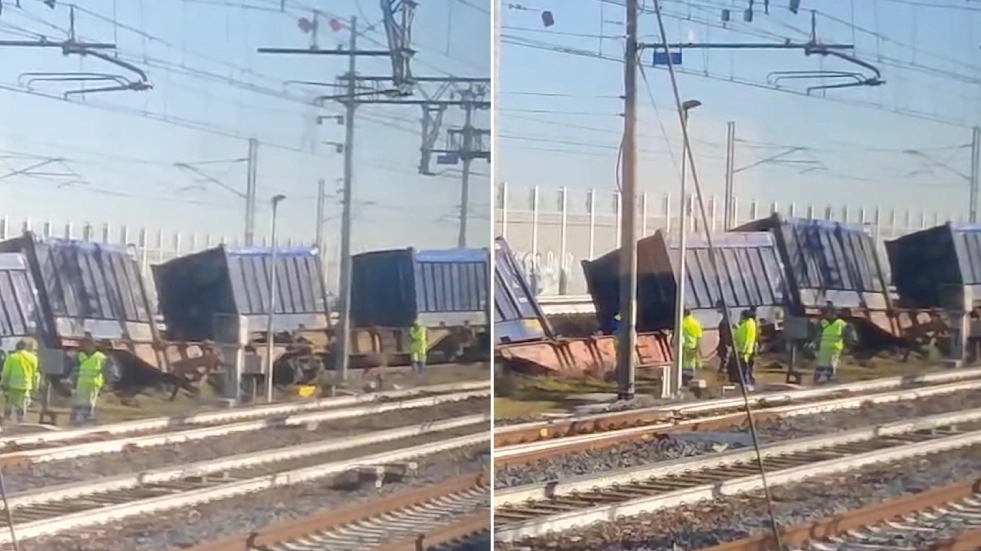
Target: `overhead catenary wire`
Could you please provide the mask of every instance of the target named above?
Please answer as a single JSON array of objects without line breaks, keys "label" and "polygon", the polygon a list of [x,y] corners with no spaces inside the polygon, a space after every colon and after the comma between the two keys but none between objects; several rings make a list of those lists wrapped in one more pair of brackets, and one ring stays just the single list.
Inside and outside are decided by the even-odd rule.
[{"label": "overhead catenary wire", "polygon": [[[664,51],[673,94],[683,135],[684,148],[682,162],[689,164],[692,178],[709,254],[708,256],[714,273],[721,306],[724,330],[728,332],[729,342],[736,343],[733,328],[725,300],[725,295],[721,276],[723,272],[718,259],[719,251],[715,248],[696,166],[688,134],[688,122],[683,110],[681,96],[675,72],[671,61],[667,35],[660,7],[660,0],[653,0],[663,52]],[[776,516],[775,507],[767,480],[761,446],[748,394],[744,372],[744,363],[737,352],[735,356],[737,373],[739,373],[741,393],[756,457],[773,536],[778,548],[783,548],[781,535]],[[681,331],[682,327],[676,327],[674,331]],[[681,354],[681,350],[677,350],[676,354]],[[682,257],[681,262],[686,262]],[[678,299],[683,301],[683,296]]]}]

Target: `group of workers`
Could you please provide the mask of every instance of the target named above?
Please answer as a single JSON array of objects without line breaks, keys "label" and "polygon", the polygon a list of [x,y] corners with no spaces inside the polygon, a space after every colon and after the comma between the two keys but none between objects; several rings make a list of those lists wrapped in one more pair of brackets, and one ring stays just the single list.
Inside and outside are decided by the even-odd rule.
[{"label": "group of workers", "polygon": [[[719,361],[719,374],[726,376],[730,383],[743,385],[747,391],[753,391],[756,384],[755,365],[759,347],[759,322],[756,308],[752,307],[741,312],[738,322],[733,326],[727,326],[729,317],[725,315],[725,306],[721,302],[716,305],[723,316],[718,327],[719,341],[716,351]],[[817,360],[813,378],[814,385],[835,381],[838,364],[846,343],[855,341],[852,328],[845,320],[850,313],[845,310],[840,311],[830,304],[823,308],[816,337]],[[703,335],[703,327],[689,309],[684,309],[681,328],[682,384],[688,386],[695,377],[697,371],[702,367],[701,342]],[[620,315],[616,314],[614,318],[615,327],[620,325]]]},{"label": "group of workers", "polygon": [[[25,423],[27,419],[27,412],[41,386],[41,372],[35,342],[32,338],[23,338],[16,343],[14,351],[4,358],[0,381],[4,399],[3,422]],[[73,400],[70,415],[70,424],[80,425],[94,422],[97,402],[106,381],[107,357],[104,353],[98,350],[93,338],[84,338],[71,377],[73,381]]]}]

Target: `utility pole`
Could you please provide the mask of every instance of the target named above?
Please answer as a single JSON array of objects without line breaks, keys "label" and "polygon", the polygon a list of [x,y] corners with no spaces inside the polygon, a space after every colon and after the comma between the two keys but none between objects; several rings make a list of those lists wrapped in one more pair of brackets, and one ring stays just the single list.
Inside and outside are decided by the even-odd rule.
[{"label": "utility pole", "polygon": [[470,197],[469,180],[472,161],[473,133],[474,129],[472,125],[473,109],[472,104],[468,104],[464,106],[465,112],[465,121],[463,129],[463,146],[461,152],[462,167],[459,221],[459,231],[457,243],[458,248],[466,248],[468,227]]},{"label": "utility pole", "polygon": [[725,202],[723,213],[723,230],[728,231],[735,226],[735,219],[734,179],[735,161],[734,157],[735,141],[735,122],[729,121],[726,126],[726,148],[724,200]]},{"label": "utility pole", "polygon": [[638,59],[638,0],[626,0],[626,40],[624,82],[624,110],[623,155],[621,170],[621,195],[622,201],[620,267],[620,312],[621,320],[618,328],[617,351],[618,400],[632,400],[635,393],[635,378],[634,351],[636,347],[636,292],[638,277],[637,271],[636,198],[636,98]]},{"label": "utility pole", "polygon": [[245,192],[246,211],[245,222],[244,245],[250,247],[254,245],[257,184],[257,165],[258,141],[254,138],[249,138],[248,143],[247,170],[246,193]]},{"label": "utility pole", "polygon": [[981,127],[975,126],[972,132],[971,163],[970,184],[969,222],[975,225],[978,221],[979,179],[981,179],[980,170],[981,158]]},{"label": "utility pole", "polygon": [[343,103],[345,110],[345,130],[342,197],[341,240],[339,286],[341,301],[341,310],[339,314],[339,331],[336,336],[337,352],[336,369],[342,381],[346,381],[348,376],[351,333],[351,274],[352,270],[351,237],[353,202],[353,153],[355,133],[355,113],[357,105],[355,101],[357,90],[356,70],[357,54],[357,18],[352,15],[350,32],[346,97]]},{"label": "utility pole", "polygon": [[[339,326],[336,338],[337,351],[335,368],[342,382],[348,378],[350,339],[350,307],[351,245],[353,197],[353,161],[355,112],[358,105],[463,106],[465,100],[414,100],[405,98],[412,93],[416,85],[423,82],[453,83],[464,82],[488,82],[489,79],[450,77],[419,77],[412,75],[409,63],[414,52],[408,47],[411,40],[411,23],[416,3],[410,0],[381,0],[389,48],[384,50],[357,50],[357,17],[350,18],[350,37],[348,49],[324,50],[314,47],[302,49],[292,48],[259,48],[258,53],[304,55],[342,55],[348,57],[348,72],[340,78],[345,90],[342,94],[321,96],[315,99],[316,105],[335,100],[345,107],[344,176],[343,180],[341,229],[339,289],[341,306]],[[385,76],[358,76],[355,61],[360,57],[386,57],[392,60],[392,74]],[[479,108],[489,109],[491,103],[484,101],[477,104]]]}]

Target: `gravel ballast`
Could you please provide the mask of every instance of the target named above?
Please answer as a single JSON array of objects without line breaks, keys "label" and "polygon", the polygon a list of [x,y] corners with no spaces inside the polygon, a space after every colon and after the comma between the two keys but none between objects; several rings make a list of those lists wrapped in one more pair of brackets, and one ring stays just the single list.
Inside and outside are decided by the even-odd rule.
[{"label": "gravel ballast", "polygon": [[[644,465],[654,462],[712,453],[721,449],[733,449],[749,445],[748,438],[740,438],[738,434],[748,434],[749,428],[743,428],[728,437],[711,438],[671,437],[618,444],[610,447],[556,456],[524,465],[502,467],[495,470],[495,488],[503,488],[545,482],[552,480]],[[855,429],[867,426],[971,409],[981,408],[981,392],[973,389],[923,399],[877,405],[871,404],[858,408],[823,414],[799,416],[765,423],[757,422],[757,428],[761,444]]]},{"label": "gravel ballast", "polygon": [[3,471],[9,492],[17,492],[60,484],[88,481],[102,477],[143,471],[166,466],[183,465],[246,453],[275,449],[419,424],[431,421],[451,419],[463,416],[489,412],[489,399],[476,398],[464,401],[446,403],[432,407],[392,411],[380,414],[320,423],[314,427],[295,427],[273,428],[156,447],[127,449],[119,453],[99,455],[68,460],[10,466]]},{"label": "gravel ballast", "polygon": [[[616,523],[602,523],[552,536],[496,545],[497,551],[526,551],[542,549],[553,551],[691,551],[769,531],[769,520],[766,503],[761,493],[715,500],[628,518],[618,518]],[[808,522],[944,485],[975,478],[981,473],[981,446],[966,448],[864,469],[847,475],[829,477],[771,489],[778,525],[787,526]]]},{"label": "gravel ballast", "polygon": [[392,493],[429,485],[458,476],[478,473],[489,468],[490,456],[487,446],[475,446],[418,459],[418,472],[399,481],[388,481],[378,490],[371,481],[353,484],[350,476],[331,478],[167,512],[135,517],[100,527],[76,530],[60,535],[21,542],[22,551],[102,551],[113,549],[132,551],[164,551],[186,547],[215,539],[251,532],[269,525],[292,520],[325,511],[381,498]]}]

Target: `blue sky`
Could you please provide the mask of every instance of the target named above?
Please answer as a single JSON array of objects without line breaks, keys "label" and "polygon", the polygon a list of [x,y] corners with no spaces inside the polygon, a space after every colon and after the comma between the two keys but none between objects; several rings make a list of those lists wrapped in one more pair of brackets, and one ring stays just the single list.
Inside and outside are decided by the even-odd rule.
[{"label": "blue sky", "polygon": [[[795,201],[891,208],[925,208],[967,214],[968,184],[962,175],[970,172],[969,147],[972,126],[981,123],[981,3],[953,0],[802,0],[799,15],[790,14],[786,0],[772,0],[769,16],[763,13],[763,0],[758,0],[753,23],[741,20],[749,0],[662,0],[668,41],[720,42],[807,41],[813,8],[820,41],[855,44],[854,55],[878,67],[885,86],[842,89],[809,96],[773,90],[774,71],[857,70],[854,64],[791,51],[686,51],[679,82],[683,98],[698,98],[704,105],[691,114],[693,146],[704,191],[722,194],[726,121],[736,121],[738,169],[795,147],[800,149],[783,157],[788,163],[767,162],[738,174],[737,195],[769,201]],[[622,111],[623,0],[526,0],[516,9],[512,3],[502,2],[502,41],[499,98],[499,172],[495,179],[519,186],[615,189],[614,174]],[[654,194],[677,191],[681,143],[679,125],[667,71],[651,67],[651,52],[644,54],[646,81],[640,80],[640,176],[642,190]],[[646,0],[639,30],[647,42],[660,42],[652,1]],[[800,91],[818,81],[783,81],[778,84]],[[540,19],[543,9],[553,12],[555,25],[545,29]],[[732,22],[722,24],[722,9],[732,9]]]},{"label": "blue sky", "polygon": [[[280,0],[76,0],[76,33],[83,41],[116,43],[119,57],[146,71],[155,88],[147,92],[119,92],[78,96],[70,102],[60,99],[66,83],[27,81],[23,73],[107,72],[116,75],[132,75],[97,59],[61,55],[58,49],[7,49],[0,81],[4,115],[0,124],[0,168],[3,175],[48,161],[42,169],[0,180],[0,194],[7,217],[23,219],[139,225],[165,229],[241,235],[245,201],[213,183],[200,186],[173,163],[196,163],[208,176],[244,193],[246,174],[243,162],[215,162],[245,158],[249,136],[260,140],[258,172],[260,207],[256,227],[260,236],[268,233],[268,198],[280,191],[289,197],[282,205],[281,232],[291,238],[313,240],[317,178],[325,178],[330,191],[339,190],[343,156],[322,143],[343,141],[343,127],[330,120],[317,127],[315,118],[341,113],[341,106],[329,105],[318,111],[307,100],[325,90],[284,84],[291,80],[332,81],[346,69],[346,58],[322,56],[272,56],[255,53],[258,47],[308,47],[312,38],[298,29],[298,19],[320,10],[319,46],[328,49],[348,41],[347,29],[334,32],[327,22],[356,15],[361,26],[373,25],[359,40],[359,47],[379,49],[386,41],[376,0],[285,0],[285,11],[280,11]],[[415,106],[359,108],[355,154],[356,250],[414,245],[429,248],[455,246],[459,175],[452,170],[431,178],[417,174],[421,110]],[[489,76],[490,66],[490,4],[485,0],[425,0],[416,10],[413,45],[418,52],[413,68],[416,75]],[[22,0],[22,10],[5,1],[0,23],[0,40],[44,35],[53,40],[65,39],[70,14],[65,1],[52,11],[37,0]],[[470,233],[474,245],[486,245],[489,198],[475,191],[471,211],[478,223]],[[358,72],[373,75],[391,74],[385,59],[361,59]],[[475,162],[474,190],[489,189],[488,164]],[[328,205],[329,227],[335,228],[339,206],[335,192]],[[450,110],[445,126],[462,124],[462,111]],[[490,116],[480,113],[475,123],[486,128]]]}]

